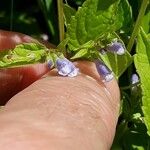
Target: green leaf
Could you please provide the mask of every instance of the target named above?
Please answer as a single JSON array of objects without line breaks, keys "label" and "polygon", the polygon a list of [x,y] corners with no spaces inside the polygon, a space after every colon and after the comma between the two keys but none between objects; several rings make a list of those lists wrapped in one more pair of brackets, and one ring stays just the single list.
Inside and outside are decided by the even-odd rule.
[{"label": "green leaf", "polygon": [[76,10],[68,5],[69,4],[64,4],[64,15],[66,28],[69,23],[70,25],[71,17],[74,16],[75,16]]},{"label": "green leaf", "polygon": [[45,20],[47,24],[49,34],[51,35],[51,39],[50,39],[53,44],[58,44],[58,41],[59,37],[58,39],[59,35],[58,37],[59,33],[58,35],[59,32],[57,24],[56,26],[57,22],[57,15],[56,10],[54,6],[55,6],[55,1],[51,0],[37,0],[39,6],[44,16]]},{"label": "green leaf", "polygon": [[[133,61],[133,59],[129,52],[126,50],[125,49],[125,54],[123,55],[118,55],[113,53],[109,53],[108,51],[108,53],[104,55],[100,53],[99,52],[100,58],[101,59],[102,59],[107,66],[114,72],[116,79],[118,79],[123,73],[127,68]],[[116,38],[123,44],[124,44],[123,42],[116,33],[113,33],[109,35],[108,39],[112,39]],[[125,48],[125,45],[124,46]]]},{"label": "green leaf", "polygon": [[141,25],[144,30],[147,34],[150,32],[150,11],[148,11],[142,19]]},{"label": "green leaf", "polygon": [[128,1],[129,0],[121,0],[120,2],[120,6],[119,6],[121,9],[122,14],[123,18],[123,21],[122,19],[123,23],[122,28],[121,29],[125,31],[131,30],[132,22],[133,24],[132,13],[132,9]]},{"label": "green leaf", "polygon": [[40,63],[45,62],[46,59],[47,49],[44,45],[37,43],[25,43],[17,45],[14,49],[1,51],[0,54],[0,68],[4,68],[17,67],[28,64]]},{"label": "green leaf", "polygon": [[62,52],[62,53],[66,55],[66,47],[68,42],[68,38],[67,38],[62,41],[61,42],[57,47],[58,50]]},{"label": "green leaf", "polygon": [[146,128],[144,124],[145,123],[135,123],[134,125],[135,127],[129,129],[124,136],[122,146],[123,144],[123,148],[129,150],[127,149],[132,150],[148,150],[149,148],[150,141],[149,137],[146,133]]},{"label": "green leaf", "polygon": [[144,120],[147,127],[148,133],[150,136],[150,110],[149,112],[150,106],[150,73],[150,40],[143,30],[142,27],[138,35],[137,47],[136,50],[137,54],[135,54],[134,59],[135,65],[138,73],[140,77],[141,82],[142,94],[142,105],[143,103],[142,109],[144,116]]},{"label": "green leaf", "polygon": [[80,58],[84,56],[88,53],[88,49],[83,49],[79,50],[72,58],[71,56],[71,59],[75,59]]},{"label": "green leaf", "polygon": [[132,62],[132,56],[126,51],[127,52],[123,55],[118,55],[110,53],[107,53],[107,55],[104,55],[100,54],[101,59],[105,62],[105,63],[114,73],[117,79],[120,77],[127,68]]},{"label": "green leaf", "polygon": [[[81,8],[79,8],[75,15],[71,17],[71,20],[67,27],[68,47],[69,51],[73,51],[77,54],[72,58],[78,58],[82,57],[86,55],[87,57],[91,58],[88,54],[90,55],[92,51],[91,49],[96,52],[95,45],[93,44],[89,45],[86,49],[84,45],[90,41],[93,41],[90,43],[95,43],[100,42],[99,47],[104,47],[106,43],[107,44],[111,42],[111,40],[115,38],[119,38],[114,32],[118,30],[122,27],[123,27],[127,26],[131,19],[131,10],[127,0],[120,0],[122,1],[116,0],[109,0],[105,3],[101,0],[86,0]],[[122,74],[131,63],[132,62],[132,58],[130,54],[127,52],[123,56],[119,56],[112,54],[108,53],[107,55],[100,55],[101,58],[109,67],[115,74],[117,79]],[[90,49],[90,54],[89,52],[87,49]],[[82,47],[84,47],[83,50],[82,49],[81,51]],[[125,14],[127,13],[128,15]]]},{"label": "green leaf", "polygon": [[104,4],[104,1],[102,0],[86,0],[81,8],[80,7],[74,17],[72,15],[70,25],[68,25],[67,32],[68,37],[70,38],[68,44],[70,50],[73,50],[81,45],[82,45],[90,40],[94,40],[102,35],[107,33],[111,33],[121,28],[125,20],[123,12],[122,3],[118,3],[121,1],[115,0],[107,0]]}]

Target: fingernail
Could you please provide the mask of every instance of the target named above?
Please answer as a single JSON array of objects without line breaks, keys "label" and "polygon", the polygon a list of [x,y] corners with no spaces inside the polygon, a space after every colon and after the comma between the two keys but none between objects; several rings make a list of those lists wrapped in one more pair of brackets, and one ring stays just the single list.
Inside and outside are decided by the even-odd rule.
[{"label": "fingernail", "polygon": [[99,74],[102,78],[103,83],[104,82],[108,82],[111,81],[114,77],[112,72],[102,61],[98,60],[95,61],[95,62],[97,70]]}]

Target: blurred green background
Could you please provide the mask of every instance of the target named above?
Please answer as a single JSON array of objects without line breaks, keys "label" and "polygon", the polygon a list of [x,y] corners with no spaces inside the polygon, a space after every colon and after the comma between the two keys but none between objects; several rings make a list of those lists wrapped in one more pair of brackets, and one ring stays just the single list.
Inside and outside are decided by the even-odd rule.
[{"label": "blurred green background", "polygon": [[[58,44],[59,42],[58,24],[57,1],[55,0],[6,0],[2,0],[0,6],[0,29],[19,32],[30,35],[37,38],[45,38],[49,41],[54,44]],[[73,7],[77,9],[82,4],[84,0],[70,0],[66,2]]]}]

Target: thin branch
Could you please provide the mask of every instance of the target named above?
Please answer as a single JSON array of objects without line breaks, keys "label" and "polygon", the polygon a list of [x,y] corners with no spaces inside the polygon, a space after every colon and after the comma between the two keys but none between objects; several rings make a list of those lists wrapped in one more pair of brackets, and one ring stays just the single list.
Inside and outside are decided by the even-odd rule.
[{"label": "thin branch", "polygon": [[63,13],[64,15],[63,10],[63,0],[57,0],[58,14],[59,28],[59,37],[60,43],[64,38],[64,20]]},{"label": "thin branch", "polygon": [[137,36],[139,28],[141,24],[142,19],[145,13],[149,0],[143,0],[142,4],[141,5],[141,6],[137,20],[135,24],[135,26],[132,33],[131,37],[127,46],[127,50],[130,52],[131,52],[135,39],[136,35]]}]

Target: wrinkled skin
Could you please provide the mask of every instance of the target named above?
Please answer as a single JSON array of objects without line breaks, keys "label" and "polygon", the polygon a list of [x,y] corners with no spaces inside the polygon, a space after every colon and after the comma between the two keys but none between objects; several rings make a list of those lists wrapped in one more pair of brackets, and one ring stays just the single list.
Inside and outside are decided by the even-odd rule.
[{"label": "wrinkled skin", "polygon": [[[115,132],[115,129],[118,117],[119,105],[119,89],[116,81],[114,80],[107,83],[102,83],[94,64],[90,62],[83,61],[74,63],[80,68],[81,73],[77,77],[71,78],[58,76],[56,70],[48,71],[46,64],[37,65],[20,68],[0,70],[0,98],[1,104],[7,102],[4,108],[0,109],[0,149],[5,150],[80,150],[109,150],[111,146]],[[1,50],[14,47],[16,43],[36,41],[29,37],[21,34],[0,31],[0,48]]]}]

